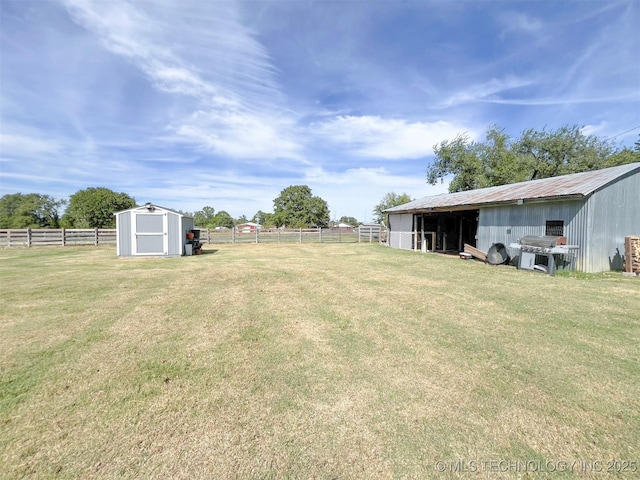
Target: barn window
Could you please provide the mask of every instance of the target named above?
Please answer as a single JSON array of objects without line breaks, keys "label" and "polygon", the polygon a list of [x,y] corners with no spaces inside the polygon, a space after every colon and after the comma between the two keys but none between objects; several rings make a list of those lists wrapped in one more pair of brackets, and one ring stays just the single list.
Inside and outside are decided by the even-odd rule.
[{"label": "barn window", "polygon": [[545,235],[550,236],[564,236],[564,220],[546,220],[546,226]]}]

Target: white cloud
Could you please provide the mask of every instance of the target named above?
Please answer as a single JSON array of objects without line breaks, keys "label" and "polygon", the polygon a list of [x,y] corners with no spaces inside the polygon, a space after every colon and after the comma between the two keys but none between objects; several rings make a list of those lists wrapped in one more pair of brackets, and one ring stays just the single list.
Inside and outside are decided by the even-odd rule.
[{"label": "white cloud", "polygon": [[67,0],[67,5],[75,21],[94,33],[108,50],[129,60],[147,76],[153,86],[161,92],[181,97],[178,117],[167,125],[168,130],[190,142],[231,158],[297,158],[299,147],[290,132],[292,123],[277,102],[283,97],[275,80],[275,71],[264,48],[239,21],[235,2],[193,3],[132,3],[125,1],[93,2],[82,0]]},{"label": "white cloud", "polygon": [[384,159],[417,159],[433,154],[433,146],[443,140],[455,137],[458,133],[468,132],[473,135],[468,128],[443,121],[431,122],[411,122],[404,120],[382,118],[378,116],[339,116],[327,121],[315,123],[309,126],[310,132],[321,140],[325,139],[340,145],[352,154],[362,157]]},{"label": "white cloud", "polygon": [[516,32],[520,32],[528,34],[534,34],[540,32],[543,28],[543,24],[540,19],[520,12],[505,12],[499,16],[499,20],[503,25],[505,33],[513,31]]},{"label": "white cloud", "polygon": [[581,133],[587,136],[592,135],[599,135],[607,131],[608,126],[608,122],[602,120],[599,124],[595,125],[586,125],[581,128]]},{"label": "white cloud", "polygon": [[50,154],[54,154],[60,151],[61,147],[58,141],[49,139],[38,138],[38,136],[22,134],[12,134],[2,133],[0,136],[0,155],[4,157],[9,155],[28,158],[35,155]]},{"label": "white cloud", "polygon": [[331,217],[338,219],[342,216],[353,216],[361,221],[372,220],[373,210],[387,192],[406,193],[414,198],[440,194],[448,191],[448,182],[432,186],[427,184],[424,176],[418,168],[416,175],[402,175],[394,174],[384,167],[372,168],[353,168],[337,172],[329,171],[320,167],[305,170],[303,182],[311,187],[314,194],[320,196],[328,201],[331,212]]},{"label": "white cloud", "polygon": [[292,137],[290,132],[293,127],[286,118],[266,117],[259,114],[242,114],[234,112],[215,112],[201,110],[173,125],[173,130],[180,136],[206,149],[214,151],[218,154],[234,158],[266,158],[271,159],[278,158],[301,159],[299,154],[300,146]]},{"label": "white cloud", "polygon": [[487,102],[500,101],[508,104],[510,100],[503,100],[498,94],[515,89],[531,85],[535,82],[531,79],[521,78],[513,76],[507,76],[503,78],[494,78],[486,82],[480,84],[472,85],[455,93],[443,101],[442,105],[446,107],[462,104],[489,101]]}]

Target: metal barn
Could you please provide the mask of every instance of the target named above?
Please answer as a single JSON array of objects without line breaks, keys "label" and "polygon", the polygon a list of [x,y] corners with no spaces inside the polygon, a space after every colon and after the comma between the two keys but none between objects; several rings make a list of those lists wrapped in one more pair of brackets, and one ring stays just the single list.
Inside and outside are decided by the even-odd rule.
[{"label": "metal barn", "polygon": [[[486,252],[495,243],[509,245],[526,236],[558,235],[566,237],[568,243],[579,246],[575,253],[567,258],[563,267],[589,273],[623,269],[625,236],[640,234],[640,162],[599,170],[487,188],[428,197],[388,209],[389,219],[388,245],[394,248],[423,251],[461,252],[465,243]],[[517,256],[519,251],[509,248],[511,257]]]},{"label": "metal barn", "polygon": [[173,257],[188,254],[186,246],[191,243],[187,236],[194,228],[194,222],[193,218],[182,213],[153,204],[147,203],[146,205],[116,212],[117,246],[117,255],[125,257],[132,256],[160,256]]}]

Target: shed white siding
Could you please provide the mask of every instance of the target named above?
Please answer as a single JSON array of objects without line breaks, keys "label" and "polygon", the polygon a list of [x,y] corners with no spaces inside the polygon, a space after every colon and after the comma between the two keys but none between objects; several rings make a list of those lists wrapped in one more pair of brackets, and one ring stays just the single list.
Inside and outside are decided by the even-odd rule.
[{"label": "shed white siding", "polygon": [[193,218],[182,213],[154,205],[149,205],[125,210],[116,213],[117,243],[117,256],[136,256],[140,255],[167,256],[180,256],[184,254],[187,233],[194,228]]},{"label": "shed white siding", "polygon": [[117,251],[117,256],[132,256],[131,239],[132,238],[131,231],[131,211],[124,211],[116,214],[116,225],[117,233],[116,237]]}]

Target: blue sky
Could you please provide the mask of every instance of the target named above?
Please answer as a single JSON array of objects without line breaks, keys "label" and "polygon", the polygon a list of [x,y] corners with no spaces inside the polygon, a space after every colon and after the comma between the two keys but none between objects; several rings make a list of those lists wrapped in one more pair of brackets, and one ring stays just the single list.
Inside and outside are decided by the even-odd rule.
[{"label": "blue sky", "polygon": [[237,217],[273,209],[273,201],[286,186],[305,184],[328,202],[333,219],[344,215],[371,221],[373,208],[388,191],[405,192],[416,198],[445,192],[447,185],[428,186],[424,179],[436,143],[465,132],[481,140],[488,126],[496,124],[515,137],[527,128],[548,129],[577,124],[592,134],[631,146],[640,134],[640,11],[639,1],[246,1],[0,0],[0,194],[37,192],[64,199],[83,187],[103,186],[132,195],[141,204],[150,201],[170,208],[194,211],[208,205]]}]

